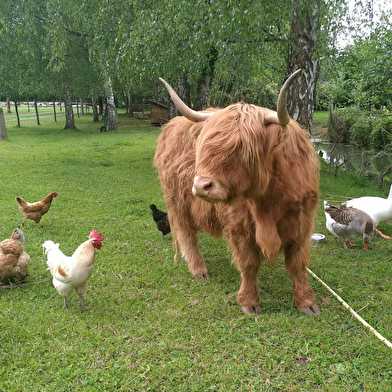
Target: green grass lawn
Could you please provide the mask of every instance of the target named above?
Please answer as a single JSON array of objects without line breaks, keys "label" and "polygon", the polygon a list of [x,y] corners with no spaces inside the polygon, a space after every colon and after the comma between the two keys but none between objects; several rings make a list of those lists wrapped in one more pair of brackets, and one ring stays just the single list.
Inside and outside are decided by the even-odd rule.
[{"label": "green grass lawn", "polygon": [[312,132],[313,136],[315,134],[319,135],[324,134],[328,125],[329,113],[328,111],[315,111],[313,117],[313,121]]},{"label": "green grass lawn", "polygon": [[[262,266],[260,273],[260,298],[262,315],[256,318],[244,315],[235,300],[240,283],[239,274],[231,264],[231,255],[224,240],[215,241],[206,235],[200,234],[200,246],[212,277],[212,281],[193,280],[184,262],[174,264],[170,233],[162,241],[153,221],[148,206],[153,203],[164,210],[163,197],[153,164],[153,158],[160,129],[119,114],[119,131],[101,133],[89,115],[76,119],[77,130],[63,130],[63,122],[25,127],[8,126],[8,141],[0,141],[0,240],[7,239],[23,219],[14,197],[20,196],[31,202],[42,199],[48,192],[57,191],[59,195],[41,221],[42,229],[29,220],[24,226],[25,250],[32,256],[26,285],[0,289],[0,322],[2,334],[0,345],[0,391],[19,391],[390,391],[392,377],[391,350],[351,316],[332,295],[313,278],[309,278],[322,313],[314,317],[305,316],[296,309],[291,292],[291,283],[281,257],[276,264]],[[340,171],[336,179],[322,165],[320,183],[321,198],[315,231],[327,235],[327,244],[313,248],[310,268],[386,338],[392,341],[392,255],[392,242],[375,236],[367,252],[363,251],[361,237],[357,240],[359,247],[344,251],[341,242],[326,231],[322,199],[334,203],[364,194],[386,196],[389,190],[387,185],[378,193],[376,185]],[[90,279],[85,297],[86,307],[80,308],[76,293],[68,300],[69,310],[64,309],[62,299],[52,285],[41,244],[46,240],[58,242],[63,253],[70,254],[86,239],[92,228],[99,230],[105,237],[102,249],[97,254],[94,273]],[[381,223],[380,229],[392,236],[392,226]]]}]

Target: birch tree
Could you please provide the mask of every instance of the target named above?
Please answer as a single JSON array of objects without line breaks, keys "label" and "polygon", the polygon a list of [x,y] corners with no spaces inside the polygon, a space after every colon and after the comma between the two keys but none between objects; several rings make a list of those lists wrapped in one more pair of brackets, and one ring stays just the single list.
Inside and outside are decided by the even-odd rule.
[{"label": "birch tree", "polygon": [[294,81],[290,89],[288,104],[288,108],[290,113],[295,120],[299,122],[302,127],[310,132],[312,125],[313,114],[316,97],[316,86],[319,75],[320,66],[319,57],[316,51],[320,37],[320,6],[321,0],[307,0],[299,2],[294,1],[291,13],[288,64],[288,75],[298,69],[302,69],[302,75]]},{"label": "birch tree", "polygon": [[7,133],[4,116],[3,109],[4,108],[0,108],[0,140],[8,140]]}]

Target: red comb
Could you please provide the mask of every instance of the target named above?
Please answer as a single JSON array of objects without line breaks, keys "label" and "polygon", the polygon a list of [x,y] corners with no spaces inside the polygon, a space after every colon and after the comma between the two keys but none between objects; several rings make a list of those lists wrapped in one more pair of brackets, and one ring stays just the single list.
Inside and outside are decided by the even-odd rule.
[{"label": "red comb", "polygon": [[58,194],[55,190],[53,193],[53,197],[57,197],[58,195]]},{"label": "red comb", "polygon": [[89,236],[87,237],[90,238],[95,238],[99,241],[103,241],[104,237],[103,236],[100,232],[95,230],[96,229],[92,229],[92,230]]}]

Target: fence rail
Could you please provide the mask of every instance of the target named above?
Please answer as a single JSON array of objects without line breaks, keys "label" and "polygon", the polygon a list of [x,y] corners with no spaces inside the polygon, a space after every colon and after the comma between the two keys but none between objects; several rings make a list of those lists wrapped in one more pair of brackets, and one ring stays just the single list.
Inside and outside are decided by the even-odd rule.
[{"label": "fence rail", "polygon": [[[21,123],[26,123],[36,122],[37,118],[35,114],[33,112],[32,114],[26,115],[19,115],[19,119]],[[5,120],[6,124],[11,123],[17,122],[17,118],[15,113],[14,112],[12,118],[5,116]],[[40,120],[50,118],[54,120],[54,114],[48,114],[39,114],[39,118]],[[65,113],[63,112],[56,113],[56,115],[57,120],[60,117],[64,117]]]},{"label": "fence rail", "polygon": [[[31,125],[37,123],[37,116],[34,106],[20,103],[17,108],[18,115],[15,109],[15,105],[10,105],[10,112],[7,112],[7,107],[6,103],[0,102],[0,106],[3,110],[5,122],[6,125],[14,126],[19,120],[20,125]],[[38,103],[37,107],[39,122],[44,123],[53,122],[57,120],[63,121],[65,114],[65,109],[63,104],[54,106],[46,103]],[[82,113],[91,113],[92,111],[91,105],[84,105],[82,110],[81,106],[73,105],[74,115],[78,116]]]},{"label": "fence rail", "polygon": [[[14,102],[11,102],[10,109],[12,113],[7,113],[7,106],[6,102],[0,102],[0,106],[3,110],[5,122],[6,125],[14,126],[17,122],[19,117],[20,125],[30,125],[38,123],[35,111],[34,103],[18,103],[18,117],[16,113]],[[64,117],[65,113],[64,103],[56,102],[55,108],[52,102],[41,102],[36,104],[40,123],[45,122],[54,121],[55,119],[54,110],[56,110],[56,119]],[[88,114],[92,113],[92,108],[91,104],[83,104],[83,111],[81,106],[73,103],[73,107],[74,115],[77,116],[84,114]],[[133,103],[133,110],[136,115],[141,112],[145,112],[149,113],[151,110],[151,104],[148,102],[142,104],[138,103]]]}]

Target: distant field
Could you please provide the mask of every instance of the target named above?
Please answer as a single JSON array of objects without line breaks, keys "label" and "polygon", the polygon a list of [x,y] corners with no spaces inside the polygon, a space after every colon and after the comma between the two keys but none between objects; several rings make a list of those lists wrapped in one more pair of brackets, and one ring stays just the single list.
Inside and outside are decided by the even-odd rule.
[{"label": "distant field", "polygon": [[329,112],[327,111],[315,111],[313,117],[313,121],[327,123],[328,121],[329,116]]},{"label": "distant field", "polygon": [[[56,117],[57,121],[65,121],[61,119],[65,114],[64,108],[64,104],[56,103],[55,109],[53,106],[53,103],[40,103],[36,106],[38,107],[39,120],[41,124],[44,123],[46,124],[54,121],[54,110],[56,113]],[[31,126],[37,124],[37,119],[34,105],[20,104],[18,107],[18,111],[20,123],[21,126]],[[12,125],[17,124],[17,117],[14,104],[11,105],[11,113],[7,113],[7,107],[5,102],[0,102],[0,107],[3,108],[3,112],[5,120],[6,125]],[[80,105],[77,109],[76,105],[73,105],[74,109],[74,115],[77,116],[79,111],[79,115],[81,114],[81,110]],[[92,113],[91,107],[83,109],[85,114]]]}]

